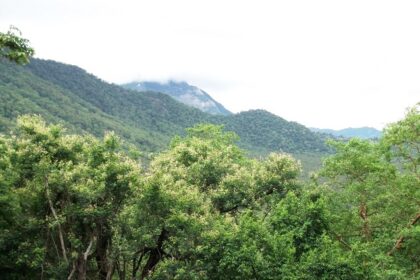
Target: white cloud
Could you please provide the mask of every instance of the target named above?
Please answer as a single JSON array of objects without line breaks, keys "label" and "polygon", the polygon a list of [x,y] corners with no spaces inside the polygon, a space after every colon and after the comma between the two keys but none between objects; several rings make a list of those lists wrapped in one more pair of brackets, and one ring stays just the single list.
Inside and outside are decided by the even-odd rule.
[{"label": "white cloud", "polygon": [[254,108],[264,108],[289,120],[293,120],[309,126],[339,128],[350,126],[371,126],[380,127],[403,116],[406,107],[420,101],[420,16],[420,1],[302,1],[206,1],[192,0],[188,1],[158,0],[151,1],[31,0],[1,0],[0,29],[4,30],[11,24],[18,26],[31,41],[39,56],[78,65],[105,80],[118,83],[136,79],[164,81],[170,79],[185,80],[202,88],[233,112]]}]

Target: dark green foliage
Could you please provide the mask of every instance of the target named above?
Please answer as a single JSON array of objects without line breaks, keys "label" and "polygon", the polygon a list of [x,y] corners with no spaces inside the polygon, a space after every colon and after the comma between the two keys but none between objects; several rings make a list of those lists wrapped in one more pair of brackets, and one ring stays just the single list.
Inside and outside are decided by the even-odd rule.
[{"label": "dark green foliage", "polygon": [[329,150],[325,147],[324,140],[319,135],[312,132],[304,126],[297,123],[287,121],[264,110],[252,110],[234,115],[226,119],[224,123],[227,130],[234,131],[241,137],[243,146],[251,150],[255,149],[254,147],[268,151],[281,151],[290,153],[309,152],[315,153],[318,152],[326,152]]}]

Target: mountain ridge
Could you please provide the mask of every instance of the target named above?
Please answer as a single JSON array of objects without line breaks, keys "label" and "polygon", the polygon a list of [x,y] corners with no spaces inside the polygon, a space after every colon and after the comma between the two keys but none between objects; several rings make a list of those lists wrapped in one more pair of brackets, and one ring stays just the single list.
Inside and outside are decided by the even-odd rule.
[{"label": "mountain ridge", "polygon": [[312,131],[317,132],[324,133],[332,135],[336,137],[341,137],[348,138],[357,137],[363,139],[373,139],[381,137],[382,133],[381,131],[374,128],[365,126],[366,127],[351,127],[337,130],[331,129],[310,128]]}]

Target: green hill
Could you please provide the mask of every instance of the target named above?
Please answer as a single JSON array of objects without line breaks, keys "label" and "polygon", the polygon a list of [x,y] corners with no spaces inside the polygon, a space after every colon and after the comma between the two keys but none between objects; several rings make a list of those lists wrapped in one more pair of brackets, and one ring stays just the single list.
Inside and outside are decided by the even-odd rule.
[{"label": "green hill", "polygon": [[325,142],[319,135],[312,132],[303,125],[293,122],[289,122],[284,119],[264,110],[252,110],[243,112],[224,118],[223,123],[227,130],[235,131],[243,140],[242,144],[250,150],[261,149],[268,151],[282,151],[290,153],[311,152],[326,152]]},{"label": "green hill", "polygon": [[47,60],[33,59],[31,63],[24,67],[1,61],[0,66],[0,131],[5,132],[13,128],[16,117],[22,114],[41,114],[47,121],[61,123],[74,132],[86,132],[100,137],[106,130],[112,130],[123,137],[127,142],[132,143],[144,151],[151,152],[164,149],[174,135],[183,134],[186,127],[190,127],[198,123],[212,123],[225,125],[226,129],[236,132],[241,138],[240,145],[256,156],[272,151],[282,151],[294,154],[324,153],[328,150],[322,137],[299,124],[290,122],[263,110],[255,110],[227,116],[217,116],[205,113],[180,103],[165,94],[153,92],[140,92],[129,90],[113,84],[106,83],[78,67]]}]

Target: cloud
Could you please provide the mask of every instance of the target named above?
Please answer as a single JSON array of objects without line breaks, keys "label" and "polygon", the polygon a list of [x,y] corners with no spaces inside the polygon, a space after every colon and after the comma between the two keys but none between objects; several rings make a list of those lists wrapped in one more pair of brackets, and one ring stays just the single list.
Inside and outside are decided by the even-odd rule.
[{"label": "cloud", "polygon": [[166,81],[170,79],[184,80],[203,89],[233,112],[254,108],[263,108],[290,120],[317,127],[342,128],[348,126],[372,126],[380,128],[386,123],[402,117],[406,107],[420,101],[420,36],[420,3],[416,1],[307,1],[199,1],[193,0],[167,1],[159,0],[153,1],[43,0],[37,1],[3,0],[0,12],[0,29],[5,30],[11,24],[18,26],[35,47],[38,56],[78,65],[105,80],[116,83],[138,80]]}]

